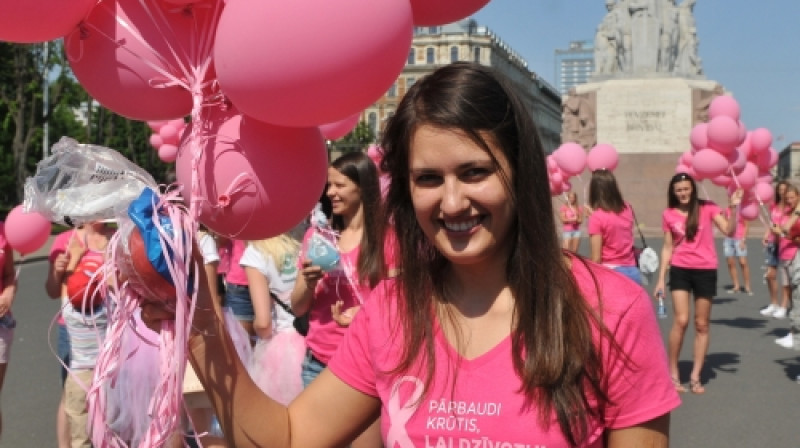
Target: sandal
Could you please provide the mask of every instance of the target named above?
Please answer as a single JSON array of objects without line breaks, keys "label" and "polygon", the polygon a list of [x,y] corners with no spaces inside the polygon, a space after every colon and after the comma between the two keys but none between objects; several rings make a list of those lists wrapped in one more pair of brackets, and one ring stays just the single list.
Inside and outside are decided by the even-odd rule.
[{"label": "sandal", "polygon": [[681,384],[680,380],[674,377],[672,377],[672,382],[675,389],[678,393],[683,393],[687,392],[687,391],[686,387]]},{"label": "sandal", "polygon": [[694,394],[700,395],[705,393],[705,389],[700,380],[690,380],[690,391]]}]

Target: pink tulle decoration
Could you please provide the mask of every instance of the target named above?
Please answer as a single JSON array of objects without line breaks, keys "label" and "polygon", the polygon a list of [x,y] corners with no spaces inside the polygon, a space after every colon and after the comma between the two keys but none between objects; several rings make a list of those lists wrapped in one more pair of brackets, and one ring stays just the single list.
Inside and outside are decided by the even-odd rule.
[{"label": "pink tulle decoration", "polygon": [[304,338],[293,329],[277,332],[270,340],[260,339],[254,349],[249,369],[251,376],[260,389],[273,399],[284,405],[288,405],[302,390],[303,386],[301,374],[303,358],[306,347]]}]

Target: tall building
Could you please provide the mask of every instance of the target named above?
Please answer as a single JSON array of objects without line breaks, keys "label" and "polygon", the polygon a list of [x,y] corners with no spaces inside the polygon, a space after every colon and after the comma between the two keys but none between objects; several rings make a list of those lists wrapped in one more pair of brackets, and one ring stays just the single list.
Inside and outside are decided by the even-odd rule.
[{"label": "tall building", "polygon": [[567,95],[569,89],[578,85],[588,82],[594,71],[594,46],[592,42],[587,40],[569,42],[569,49],[555,49],[555,69],[556,87],[562,96]]},{"label": "tall building", "polygon": [[561,121],[561,96],[557,89],[528,69],[527,64],[516,52],[485,26],[479,26],[474,19],[465,19],[458,22],[442,26],[420,27],[415,29],[413,41],[405,68],[384,96],[364,111],[363,118],[376,136],[380,134],[383,122],[394,113],[400,100],[407,90],[419,79],[439,67],[458,61],[473,61],[495,68],[504,74],[518,87],[531,114],[538,126],[539,133],[546,151],[550,152],[557,148],[560,143]]}]

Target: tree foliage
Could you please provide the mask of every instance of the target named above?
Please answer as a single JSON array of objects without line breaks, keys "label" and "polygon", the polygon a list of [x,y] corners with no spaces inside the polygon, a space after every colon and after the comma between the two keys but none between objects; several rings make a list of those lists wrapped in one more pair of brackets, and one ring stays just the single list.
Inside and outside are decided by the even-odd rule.
[{"label": "tree foliage", "polygon": [[375,142],[375,136],[366,122],[360,121],[352,131],[340,139],[330,144],[331,150],[343,153],[353,151],[363,151],[370,144]]}]

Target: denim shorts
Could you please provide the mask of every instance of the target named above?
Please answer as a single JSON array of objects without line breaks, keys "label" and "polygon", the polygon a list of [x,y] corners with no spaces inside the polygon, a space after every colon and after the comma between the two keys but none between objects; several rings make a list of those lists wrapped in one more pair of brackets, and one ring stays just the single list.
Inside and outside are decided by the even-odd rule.
[{"label": "denim shorts", "polygon": [[741,244],[741,240],[726,237],[723,242],[723,252],[725,257],[747,257],[747,250],[746,246],[742,250]]},{"label": "denim shorts", "polygon": [[639,285],[642,286],[641,273],[638,267],[634,266],[619,266],[612,269],[619,273],[624,275],[632,280]]},{"label": "denim shorts", "polygon": [[563,231],[562,234],[562,238],[566,240],[569,239],[576,238],[580,238],[581,236],[581,231],[579,230],[575,230],[573,231]]},{"label": "denim shorts", "polygon": [[302,370],[301,374],[304,388],[307,388],[309,385],[327,366],[313,355],[310,349],[307,349],[302,366]]},{"label": "denim shorts", "polygon": [[255,315],[250,295],[248,286],[244,285],[238,285],[229,283],[226,285],[225,300],[225,306],[230,308],[237,320],[244,321],[248,321],[253,322]]},{"label": "denim shorts", "polygon": [[765,265],[769,267],[777,267],[779,263],[778,258],[777,244],[773,242],[769,242],[765,247]]},{"label": "denim shorts", "polygon": [[57,353],[59,359],[65,364],[60,366],[62,388],[66,380],[68,373],[67,368],[63,365],[69,366],[70,362],[70,354],[71,346],[68,332],[65,325],[59,323],[58,328]]}]

